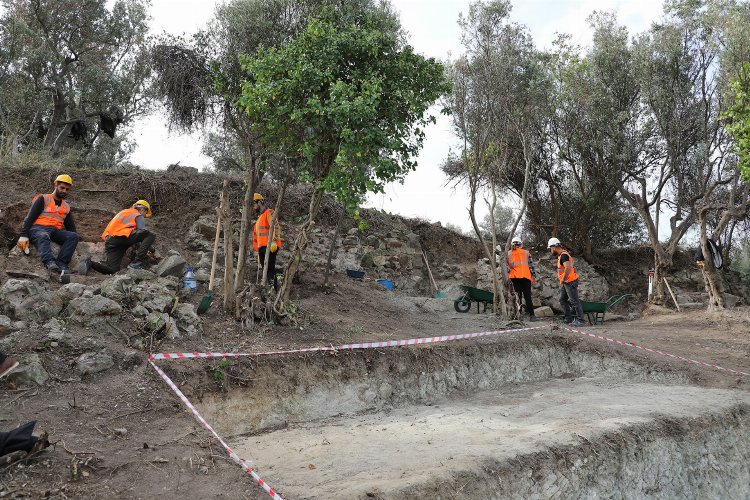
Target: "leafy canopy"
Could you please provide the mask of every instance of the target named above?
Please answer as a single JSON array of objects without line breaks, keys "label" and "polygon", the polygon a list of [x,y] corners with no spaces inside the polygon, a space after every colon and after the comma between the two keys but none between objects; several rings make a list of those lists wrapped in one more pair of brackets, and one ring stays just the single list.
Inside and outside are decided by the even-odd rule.
[{"label": "leafy canopy", "polygon": [[306,29],[287,45],[259,50],[255,56],[243,58],[242,65],[248,79],[244,82],[239,104],[249,116],[264,143],[286,155],[304,158],[297,173],[300,179],[314,181],[318,187],[333,193],[350,208],[366,191],[382,192],[385,183],[400,179],[417,166],[414,157],[422,146],[425,126],[435,118],[424,113],[448,89],[441,64],[414,53],[411,47],[403,43],[400,33],[390,27],[391,18],[376,10],[347,15],[324,6],[318,17],[311,18]]},{"label": "leafy canopy", "polygon": [[731,85],[733,101],[731,106],[724,112],[722,117],[730,120],[726,127],[730,135],[734,138],[739,167],[742,173],[744,180],[750,181],[750,63],[745,62],[743,66],[740,75],[731,80]]}]

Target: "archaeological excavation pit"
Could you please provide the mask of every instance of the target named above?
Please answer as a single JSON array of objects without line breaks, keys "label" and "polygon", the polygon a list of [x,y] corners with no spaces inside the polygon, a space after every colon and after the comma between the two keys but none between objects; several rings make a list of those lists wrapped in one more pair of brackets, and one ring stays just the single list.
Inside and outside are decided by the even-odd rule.
[{"label": "archaeological excavation pit", "polygon": [[170,366],[188,396],[206,418],[240,456],[251,460],[262,477],[286,498],[615,498],[747,498],[750,491],[750,392],[702,387],[698,371],[637,354],[606,349],[578,339],[538,333],[440,345],[285,355],[241,360],[185,363]]}]

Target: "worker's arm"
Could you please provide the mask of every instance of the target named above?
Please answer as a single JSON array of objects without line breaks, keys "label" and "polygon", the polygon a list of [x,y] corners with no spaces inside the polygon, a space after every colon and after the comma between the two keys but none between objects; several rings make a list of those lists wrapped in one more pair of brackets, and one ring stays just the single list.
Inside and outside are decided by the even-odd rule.
[{"label": "worker's arm", "polygon": [[44,209],[44,198],[40,195],[32,204],[28,213],[24,220],[20,234],[21,237],[29,237],[29,231],[35,220],[40,216]]},{"label": "worker's arm", "polygon": [[569,260],[568,260],[563,263],[564,269],[562,280],[562,284],[566,282],[571,270],[571,265]]},{"label": "worker's arm", "polygon": [[138,215],[135,220],[136,224],[136,231],[141,230],[145,230],[146,228],[144,216]]},{"label": "worker's arm", "polygon": [[66,230],[72,232],[77,233],[77,231],[74,216],[72,212],[73,211],[69,212],[65,218],[64,222],[64,226]]}]

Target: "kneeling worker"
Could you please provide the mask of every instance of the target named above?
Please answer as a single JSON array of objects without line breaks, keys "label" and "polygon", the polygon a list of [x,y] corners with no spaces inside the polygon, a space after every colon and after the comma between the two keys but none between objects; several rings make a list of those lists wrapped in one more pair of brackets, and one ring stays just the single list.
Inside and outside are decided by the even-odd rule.
[{"label": "kneeling worker", "polygon": [[523,248],[523,241],[517,236],[512,239],[512,247],[506,259],[506,263],[508,270],[508,276],[512,283],[516,293],[520,297],[522,296],[525,302],[530,321],[534,322],[539,320],[534,313],[534,308],[531,295],[531,285],[535,278],[535,274],[533,262],[529,251]]},{"label": "kneeling worker", "polygon": [[[582,307],[578,293],[579,277],[575,271],[573,258],[568,251],[562,248],[560,240],[554,237],[549,239],[548,243],[548,247],[552,254],[557,257],[557,272],[560,285],[560,304],[564,312],[564,323],[577,327],[585,326]],[[575,314],[575,319],[573,319],[573,311]]]},{"label": "kneeling worker", "polygon": [[139,245],[135,257],[127,268],[134,269],[143,269],[143,262],[157,237],[146,229],[144,217],[151,217],[152,213],[149,203],[144,200],[138,200],[132,207],[121,211],[110,221],[102,234],[102,238],[105,242],[106,263],[93,262],[89,256],[81,266],[81,272],[86,275],[89,267],[103,274],[112,274],[119,271],[122,260],[128,248],[134,245]]},{"label": "kneeling worker", "polygon": [[[77,246],[79,239],[70,205],[65,200],[72,185],[72,178],[66,173],[55,178],[53,192],[48,194],[39,194],[34,197],[31,207],[21,229],[18,245],[25,254],[29,254],[29,242],[33,243],[36,247],[43,263],[51,273],[60,273],[61,278],[69,277],[69,265],[73,254]],[[51,242],[57,243],[61,246],[57,256],[52,253]]]}]

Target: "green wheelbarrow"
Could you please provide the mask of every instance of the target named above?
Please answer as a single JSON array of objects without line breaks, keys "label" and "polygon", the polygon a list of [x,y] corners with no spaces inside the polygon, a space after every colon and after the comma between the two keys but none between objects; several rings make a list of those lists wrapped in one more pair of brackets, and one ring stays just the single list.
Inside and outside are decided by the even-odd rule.
[{"label": "green wheelbarrow", "polygon": [[626,294],[619,296],[612,296],[605,302],[595,302],[581,301],[583,311],[587,316],[588,320],[591,325],[599,324],[599,325],[603,324],[605,313],[613,308],[617,304],[626,298],[632,296],[632,294]]},{"label": "green wheelbarrow", "polygon": [[460,289],[464,292],[462,296],[454,300],[454,308],[457,312],[464,313],[468,312],[471,308],[472,302],[477,303],[477,313],[479,313],[480,304],[484,304],[484,312],[486,312],[488,307],[492,306],[494,299],[494,293],[464,285],[460,285]]}]

